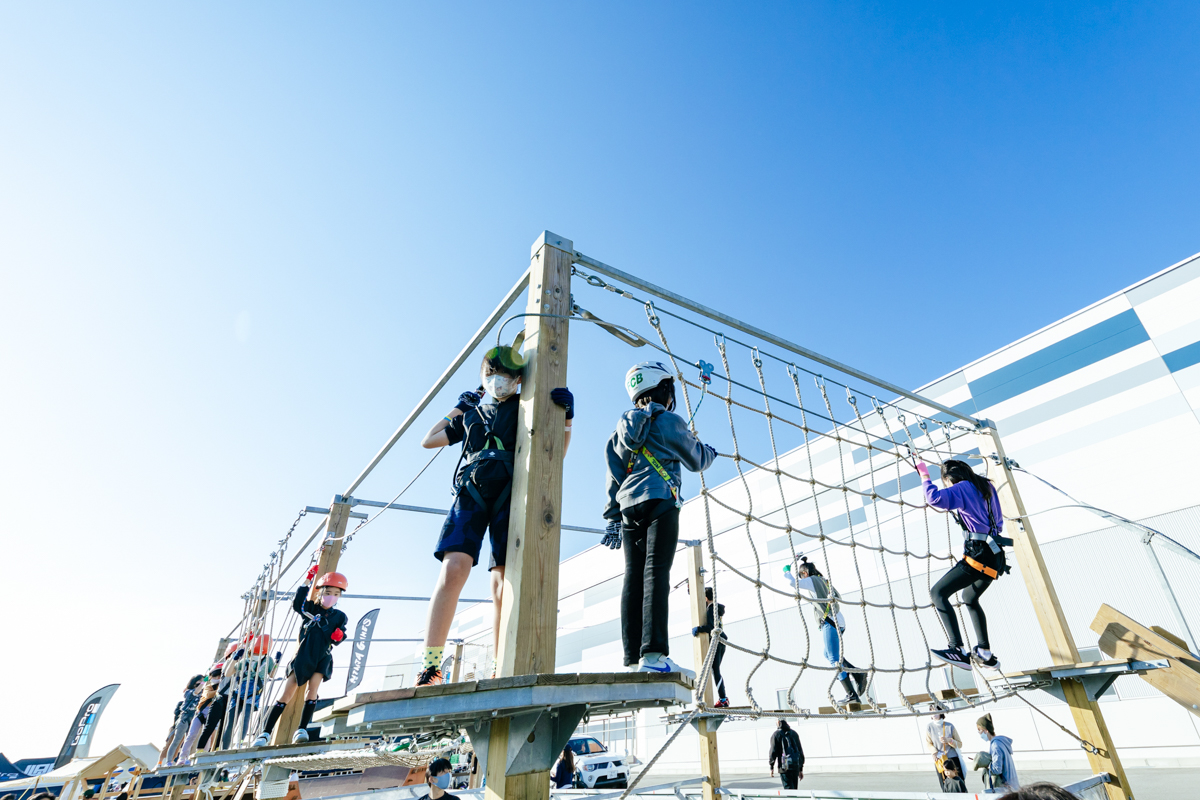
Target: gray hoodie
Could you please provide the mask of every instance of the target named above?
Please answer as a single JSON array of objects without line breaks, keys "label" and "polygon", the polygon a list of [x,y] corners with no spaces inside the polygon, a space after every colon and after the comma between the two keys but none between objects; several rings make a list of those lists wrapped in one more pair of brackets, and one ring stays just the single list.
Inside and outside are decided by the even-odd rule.
[{"label": "gray hoodie", "polygon": [[649,500],[673,498],[671,488],[644,456],[636,455],[632,471],[627,470],[631,456],[644,445],[672,478],[677,487],[681,487],[681,464],[694,473],[707,469],[715,459],[714,451],[706,448],[690,431],[681,417],[652,402],[645,408],[635,408],[624,413],[606,446],[607,476],[607,499],[603,516],[609,520],[620,520],[622,510]]}]

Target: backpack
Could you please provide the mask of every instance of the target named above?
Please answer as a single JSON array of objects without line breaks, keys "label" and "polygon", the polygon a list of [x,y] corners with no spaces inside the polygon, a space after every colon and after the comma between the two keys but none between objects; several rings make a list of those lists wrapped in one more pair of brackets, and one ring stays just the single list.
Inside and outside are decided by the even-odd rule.
[{"label": "backpack", "polygon": [[788,772],[797,770],[799,766],[796,754],[789,751],[789,744],[793,737],[799,737],[794,731],[789,730],[783,732],[781,739],[782,753],[780,761],[780,765],[781,772]]}]

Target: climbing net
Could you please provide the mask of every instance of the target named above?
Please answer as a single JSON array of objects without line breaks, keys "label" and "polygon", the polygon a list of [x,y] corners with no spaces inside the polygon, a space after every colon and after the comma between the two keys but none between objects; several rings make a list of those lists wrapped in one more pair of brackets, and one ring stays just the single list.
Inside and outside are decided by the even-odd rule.
[{"label": "climbing net", "polygon": [[[927,703],[947,689],[964,707],[992,703],[1018,693],[997,675],[990,679],[976,668],[978,690],[933,687],[933,677],[944,665],[932,661],[928,648],[944,646],[943,630],[928,595],[932,583],[957,560],[962,536],[950,516],[927,507],[915,463],[919,458],[935,466],[952,457],[986,465],[978,447],[979,428],[973,420],[909,400],[880,399],[881,390],[859,388],[839,372],[790,359],[711,327],[709,321],[640,297],[575,265],[573,273],[583,284],[640,306],[645,323],[610,324],[610,332],[634,347],[647,347],[663,354],[682,391],[682,407],[694,433],[720,416],[729,438],[699,437],[716,448],[728,480],[714,486],[708,473],[699,473],[699,497],[684,506],[680,529],[703,527],[710,585],[718,603],[723,575],[752,587],[758,609],[758,631],[743,623],[724,645],[753,659],[743,687],[750,707],[725,709],[705,707],[703,695],[724,624],[718,619],[697,682],[697,706],[688,719],[700,714],[750,717],[911,716],[933,713]],[[830,664],[814,607],[829,602],[801,594],[777,571],[784,564],[795,565],[802,554],[812,560],[839,595],[847,629],[837,632],[838,657]],[[856,709],[835,699],[832,691],[841,672],[865,677],[867,686]],[[795,692],[807,674],[818,676],[831,707],[815,710],[801,706]],[[790,676],[788,687],[770,707],[756,688],[756,675]],[[900,707],[877,701],[876,686],[892,682]],[[957,603],[959,626],[970,645],[973,631]],[[575,313],[595,321],[599,317],[576,304]]]}]

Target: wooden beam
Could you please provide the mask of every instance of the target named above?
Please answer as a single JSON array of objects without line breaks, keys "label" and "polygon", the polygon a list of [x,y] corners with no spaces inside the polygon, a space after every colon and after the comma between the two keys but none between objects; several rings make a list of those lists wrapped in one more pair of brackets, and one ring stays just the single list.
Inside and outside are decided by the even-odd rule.
[{"label": "wooden beam", "polygon": [[[565,411],[550,401],[550,390],[567,385],[568,320],[539,316],[525,317],[525,357],[513,482],[498,653],[498,677],[555,672]],[[573,242],[545,231],[532,245],[526,313],[568,317],[572,311],[570,285]],[[493,723],[488,757],[486,793],[489,800],[547,800],[549,793],[548,772],[511,777],[503,776],[507,759],[507,723]]]},{"label": "wooden beam", "polygon": [[[703,800],[716,800],[716,790],[721,787],[717,731],[709,728],[710,720],[702,717],[698,722],[701,773],[709,780],[703,785]],[[707,608],[703,575],[701,546],[697,544],[687,548],[687,565],[690,594],[690,609],[693,628],[707,623]],[[698,677],[703,666],[712,636],[703,633],[693,638],[693,661]],[[710,678],[700,690],[704,705],[712,708],[714,695],[714,681]]]},{"label": "wooden beam", "polygon": [[[984,420],[977,436],[981,455],[987,466],[989,476],[996,485],[1004,514],[1006,535],[1013,539],[1015,556],[1054,665],[1069,665],[1081,662],[1078,651],[1052,582],[1033,528],[1012,472],[1009,468],[1002,442],[993,423]],[[1079,736],[1094,745],[1100,752],[1087,754],[1094,775],[1105,771],[1113,776],[1113,782],[1105,785],[1110,800],[1132,800],[1130,786],[1098,702],[1089,701],[1083,683],[1073,680],[1060,682],[1066,701],[1071,710]],[[998,466],[989,456],[999,458]]]},{"label": "wooden beam", "polygon": [[450,683],[458,683],[461,678],[461,668],[464,650],[464,643],[458,642],[455,647],[454,661]]},{"label": "wooden beam", "polygon": [[1144,626],[1105,604],[1100,609],[1090,628],[1100,635],[1099,647],[1104,653],[1113,657],[1140,660],[1168,659],[1170,666],[1166,669],[1151,670],[1139,676],[1145,681],[1159,690],[1195,715],[1200,716],[1200,658],[1175,641],[1152,628]]},{"label": "wooden beam", "polygon": [[[318,563],[317,577],[336,570],[339,562],[351,508],[341,495],[335,495],[331,503],[327,523],[326,537]],[[300,686],[276,724],[271,741],[274,745],[290,743],[293,735],[298,727],[305,699],[306,686]],[[317,591],[315,579],[310,591],[309,600],[315,600]]]}]

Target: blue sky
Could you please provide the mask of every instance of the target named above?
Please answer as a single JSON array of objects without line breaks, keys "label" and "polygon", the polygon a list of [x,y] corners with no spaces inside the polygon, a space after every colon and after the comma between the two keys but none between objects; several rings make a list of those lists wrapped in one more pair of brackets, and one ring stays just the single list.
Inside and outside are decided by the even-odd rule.
[{"label": "blue sky", "polygon": [[[123,683],[99,731],[100,744],[160,742],[181,684],[204,666],[241,609],[239,598],[302,505],[324,505],[348,484],[526,266],[530,242],[545,228],[574,239],[577,249],[894,381],[914,388],[1200,250],[1198,123],[1200,10],[1193,4],[694,4],[401,5],[395,4],[7,5],[0,9],[0,336],[0,483],[15,647],[0,666],[0,749],[12,758],[54,754],[83,695],[106,682]],[[590,331],[569,369],[581,416],[567,469],[566,521],[599,524],[598,449],[622,403],[621,368],[632,356]],[[346,570],[360,591],[423,595],[433,586],[436,519],[395,517],[377,521],[347,553]],[[388,500],[427,456],[406,439],[360,494]],[[449,455],[405,499],[434,507],[449,503]],[[378,636],[416,636],[424,609],[385,607]],[[474,383],[464,375],[437,408]],[[571,534],[564,553],[590,543]],[[407,655],[380,648],[379,660]],[[466,592],[485,591],[479,574]]]}]

